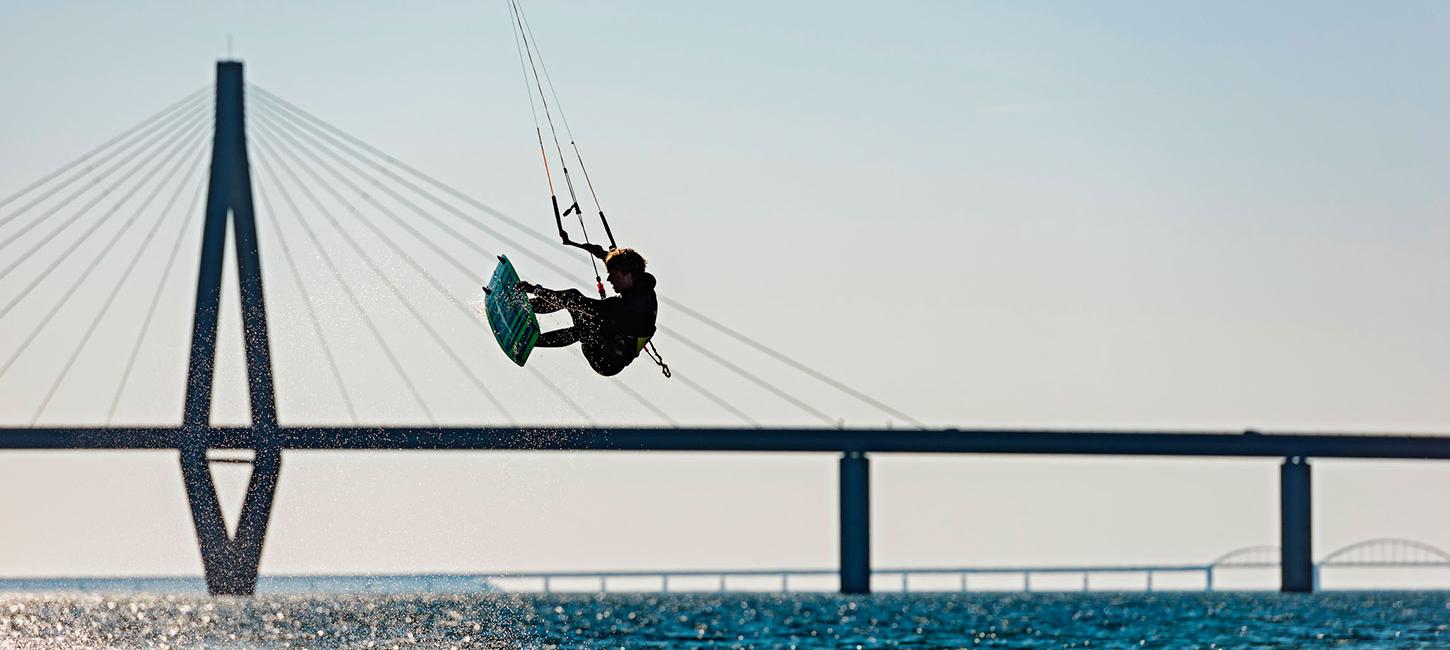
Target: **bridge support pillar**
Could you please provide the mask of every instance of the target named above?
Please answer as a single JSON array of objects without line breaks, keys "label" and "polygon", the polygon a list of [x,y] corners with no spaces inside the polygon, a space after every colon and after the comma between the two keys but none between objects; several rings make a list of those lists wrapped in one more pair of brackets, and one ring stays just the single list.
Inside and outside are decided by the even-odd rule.
[{"label": "bridge support pillar", "polygon": [[1295,456],[1286,458],[1281,467],[1281,593],[1312,593],[1315,587],[1311,537],[1311,469],[1306,457]]},{"label": "bridge support pillar", "polygon": [[869,462],[864,452],[846,452],[839,461],[840,537],[840,561],[839,566],[840,592],[844,594],[864,594],[870,592],[870,507]]},{"label": "bridge support pillar", "polygon": [[[239,61],[220,61],[217,66],[214,140],[196,297],[179,454],[181,470],[199,544],[208,591],[214,595],[249,595],[254,593],[262,550],[281,465],[281,453],[259,249],[253,206],[245,124],[243,67]],[[232,227],[239,283],[251,422],[252,471],[235,535],[229,534],[223,519],[208,456],[211,411],[224,250],[229,222]]]}]

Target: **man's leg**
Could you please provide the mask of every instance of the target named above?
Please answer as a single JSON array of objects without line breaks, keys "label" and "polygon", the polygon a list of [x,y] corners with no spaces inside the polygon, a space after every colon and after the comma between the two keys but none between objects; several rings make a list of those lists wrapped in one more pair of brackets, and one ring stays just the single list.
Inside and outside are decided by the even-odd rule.
[{"label": "man's leg", "polygon": [[567,346],[579,341],[580,339],[576,326],[541,333],[534,346],[550,348]]},{"label": "man's leg", "polygon": [[529,300],[536,313],[552,313],[565,309],[569,311],[573,324],[569,327],[542,333],[535,343],[535,347],[564,347],[585,339],[597,339],[600,322],[594,303],[598,302],[585,297],[576,288],[563,291],[542,293]]},{"label": "man's leg", "polygon": [[592,369],[598,374],[606,377],[616,375],[633,360],[620,355],[606,344],[586,340],[581,345],[581,350]]},{"label": "man's leg", "polygon": [[541,295],[529,298],[529,302],[532,309],[536,314],[542,314],[556,312],[565,309],[565,304],[561,301],[551,296]]},{"label": "man's leg", "polygon": [[536,314],[540,314],[551,313],[563,307],[539,297],[530,297],[528,301],[532,311]]},{"label": "man's leg", "polygon": [[589,299],[585,297],[576,288],[562,291],[553,291],[545,290],[528,300],[535,313],[553,313],[568,308],[572,315],[580,309],[592,312],[589,308]]},{"label": "man's leg", "polygon": [[605,376],[612,376],[619,373],[632,359],[625,355],[616,347],[617,339],[613,334],[598,327],[586,326],[582,327],[576,326],[580,331],[581,351],[591,367],[596,373]]}]

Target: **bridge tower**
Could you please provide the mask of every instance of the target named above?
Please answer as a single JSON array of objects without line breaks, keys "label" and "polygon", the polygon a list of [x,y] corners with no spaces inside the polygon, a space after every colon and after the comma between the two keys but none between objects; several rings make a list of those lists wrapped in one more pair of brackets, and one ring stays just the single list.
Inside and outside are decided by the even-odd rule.
[{"label": "bridge tower", "polygon": [[[261,553],[281,464],[275,397],[246,139],[243,66],[238,60],[217,62],[214,138],[194,315],[192,339],[179,450],[180,465],[200,548],[208,591],[213,594],[249,595],[255,590]],[[208,456],[219,303],[224,252],[229,215],[238,267],[251,422],[252,471],[235,534],[230,534],[223,519]]]},{"label": "bridge tower", "polygon": [[1316,587],[1316,572],[1312,558],[1311,466],[1307,457],[1299,456],[1285,457],[1281,467],[1281,563],[1281,593],[1312,593]]}]

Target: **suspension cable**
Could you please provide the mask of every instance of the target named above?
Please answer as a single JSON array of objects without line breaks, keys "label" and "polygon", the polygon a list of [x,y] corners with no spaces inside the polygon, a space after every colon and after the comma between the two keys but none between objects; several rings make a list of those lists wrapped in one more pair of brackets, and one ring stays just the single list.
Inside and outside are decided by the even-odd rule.
[{"label": "suspension cable", "polygon": [[667,297],[661,296],[660,300],[672,308],[678,310],[752,348],[780,362],[867,404],[922,429],[928,428],[924,423],[868,395],[799,362],[703,314]]},{"label": "suspension cable", "polygon": [[671,330],[662,327],[661,330],[674,336],[691,348],[773,394],[829,424],[835,425],[836,421],[831,417],[772,384],[703,346],[677,334]]},{"label": "suspension cable", "polygon": [[[188,129],[178,130],[167,140],[163,141],[138,163],[71,216],[63,221],[0,272],[0,279],[6,277],[32,255],[77,220],[89,213],[91,209],[152,161],[160,154],[179,140],[192,135],[203,126],[203,121],[199,118],[192,122]],[[69,200],[51,209],[41,218],[28,224],[5,241],[0,243],[0,250],[12,243],[36,225],[45,221]],[[92,230],[99,224],[118,210],[125,199],[121,200],[92,226]],[[141,188],[137,184],[126,195],[127,199]],[[7,311],[8,307],[4,310],[0,310],[0,318]],[[90,188],[82,188],[82,192]]]},{"label": "suspension cable", "polygon": [[[259,86],[248,83],[248,89],[252,94],[274,104],[291,119],[314,130],[320,129],[358,149],[401,169],[432,187],[505,223],[527,236],[551,248],[558,242],[540,233],[536,227],[514,218],[463,193],[435,178],[289,102]],[[427,192],[418,188],[390,169],[360,155],[354,154],[384,175],[433,200]],[[516,248],[522,247],[516,242],[447,204],[441,204],[447,209],[451,208],[461,218],[487,233]]]},{"label": "suspension cable", "polygon": [[644,397],[621,380],[610,382],[610,384],[616,386],[631,397],[638,403],[644,406],[655,415],[667,423],[673,428],[679,428],[679,423]]},{"label": "suspension cable", "polygon": [[[318,164],[415,237],[424,243],[470,278],[476,279],[476,273],[453,256],[448,254],[402,219],[372,198],[368,193],[349,181],[333,167],[320,159],[310,150],[285,134],[281,134]],[[433,287],[450,304],[460,311],[465,318],[476,326],[487,330],[487,326],[473,313],[456,300],[452,294],[402,250],[361,211],[352,210],[353,214]],[[551,391],[582,417],[593,424],[593,417],[560,387],[534,368],[530,371]],[[455,356],[455,360],[475,382],[497,405],[509,421],[513,421],[507,410],[482,385],[482,380],[474,375],[472,369]],[[401,197],[375,179],[371,179],[374,185],[426,217],[432,218],[414,204]],[[329,154],[358,176],[369,177],[320,143],[313,143],[315,147]],[[263,115],[262,127],[274,131],[276,127],[272,125],[270,116]],[[338,200],[346,204],[345,200],[335,194]],[[485,257],[493,256],[484,250]],[[269,131],[268,136],[276,137]]]},{"label": "suspension cable", "polygon": [[281,222],[277,218],[272,203],[263,183],[258,182],[255,187],[265,212],[266,218],[282,251],[291,278],[302,298],[312,329],[320,344],[335,385],[342,398],[351,422],[358,424],[359,420],[354,404],[347,390],[335,356],[320,323],[313,301],[303,282],[291,249],[281,231]]},{"label": "suspension cable", "polygon": [[[102,256],[96,256],[49,311],[33,328],[29,334],[0,368],[0,376],[4,375],[13,365],[64,306],[98,264]],[[72,246],[7,305],[0,313],[0,319],[42,281],[77,247]],[[139,183],[108,212],[108,216],[118,210],[139,188],[144,186],[165,164],[178,155],[184,148],[178,145],[168,154],[166,158],[151,169],[143,180]],[[107,246],[107,251],[119,238],[119,232]]]},{"label": "suspension cable", "polygon": [[[362,319],[375,340],[380,346],[409,391],[414,400],[424,412],[430,423],[436,425],[436,419],[396,355],[388,345],[377,326],[367,313],[353,290],[345,281],[323,242],[319,239],[286,189],[268,163],[266,156],[260,156],[257,162],[265,174],[269,176],[291,211],[296,222],[302,226],[308,238],[319,253],[335,280],[339,283],[355,311]],[[278,163],[292,181],[312,202],[327,219],[333,218],[325,207],[279,156]],[[266,138],[256,138],[257,142],[265,149],[272,149]]]},{"label": "suspension cable", "polygon": [[[361,155],[353,147],[366,150],[407,170],[416,176],[458,196],[466,202],[481,206],[492,215],[495,211],[423,174],[406,166],[344,132],[313,116],[305,115],[331,132],[338,133],[338,137],[334,137],[315,126],[291,115],[277,111],[275,107],[264,105],[264,109],[325,138],[335,146],[384,174],[443,209],[488,234],[497,238],[514,247],[521,254],[556,272],[563,277],[572,276],[571,272],[516,241],[494,230],[465,212]],[[419,215],[438,226],[463,244],[490,258],[493,254],[483,249],[472,239],[437,221],[435,217],[425,211],[419,211]],[[740,376],[755,382],[769,383],[737,366],[725,366]],[[270,103],[275,97],[263,90],[258,94]],[[834,423],[829,417],[823,417],[818,410],[811,408],[807,412]],[[787,394],[782,390],[772,385],[771,392],[775,394]],[[803,402],[793,397],[789,401],[794,404]],[[352,143],[354,147],[344,146],[343,142]],[[674,336],[685,338],[681,334],[670,332]],[[712,396],[712,401],[723,401]],[[286,100],[276,100],[284,105]],[[505,220],[511,219],[498,213]],[[547,239],[540,240],[551,244]]]},{"label": "suspension cable", "polygon": [[[448,225],[439,221],[428,212],[384,185],[374,177],[370,176],[309,134],[287,122],[273,117],[268,107],[258,104],[263,109],[256,114],[263,128],[269,128],[279,137],[286,137],[300,149],[306,150],[301,144],[303,139],[315,149],[323,152],[356,175],[366,180],[393,199],[407,206],[425,220],[445,230],[452,230]],[[375,206],[396,224],[426,246],[440,259],[447,262],[469,278],[476,278],[477,271],[434,242],[406,220],[381,205],[360,188],[347,182],[335,169],[323,162],[317,162],[345,183],[358,194]],[[435,284],[435,289],[448,298],[450,303],[462,306],[445,288]],[[477,321],[473,313],[463,308],[470,321]],[[477,247],[479,252],[489,257],[493,255]],[[462,238],[461,234],[453,232],[454,236]],[[289,132],[297,137],[288,136]]]},{"label": "suspension cable", "polygon": [[[306,138],[310,144],[341,164],[354,174],[370,182],[376,187],[429,222],[446,231],[488,259],[494,255],[438,219],[422,207],[388,187],[376,178],[341,156],[339,150],[371,166],[372,162],[347,149],[325,134],[315,135],[316,129],[278,112],[264,102],[259,104],[262,110],[257,114],[265,127],[281,132],[278,125],[301,138]],[[358,187],[350,183],[330,165],[318,160],[319,164],[341,180],[396,224],[430,249],[441,259],[449,263],[462,274],[476,279],[476,271],[447,252],[405,220],[383,206]],[[476,315],[454,299],[453,295],[424,270],[411,262],[411,258],[399,251],[399,256],[411,263],[415,271],[424,278],[471,322],[484,329],[488,328]],[[530,368],[537,378],[582,416],[592,421],[589,415],[558,386],[535,368]],[[360,218],[384,241],[393,246],[392,240],[381,234],[363,214],[359,213]],[[655,406],[645,403],[646,408],[653,410]]]},{"label": "suspension cable", "polygon": [[[102,321],[163,223],[203,160],[204,148],[194,145],[194,159],[189,169],[175,186],[170,198],[160,211],[151,228],[147,231],[134,254],[122,273],[118,276],[97,315],[90,323],[31,419],[32,427],[37,422]],[[120,238],[145,211],[164,186],[169,185],[186,160],[183,156],[168,175],[145,199],[133,215],[93,259],[82,279],[105,257]]]},{"label": "suspension cable", "polygon": [[696,382],[692,380],[687,376],[681,376],[677,379],[684,385],[710,400],[712,402],[726,410],[735,416],[740,418],[754,428],[759,429],[763,427],[755,420],[735,406],[730,402],[719,397]]},{"label": "suspension cable", "polygon": [[[111,139],[0,201],[0,207],[7,205],[69,170],[84,163],[94,156],[135,133],[138,139],[143,138],[151,131],[173,121],[177,115],[184,115],[190,107],[212,87],[208,86],[199,89],[186,97],[137,124]],[[97,166],[130,147],[133,142],[128,142],[88,165],[85,169],[46,191],[9,216],[0,220],[0,228],[32,207],[91,171]],[[138,134],[143,128],[144,132]]]},{"label": "suspension cable", "polygon": [[[186,138],[195,138],[203,126],[199,123],[186,133],[179,133],[166,145],[172,147],[163,159],[159,161],[108,210],[81,233],[79,237],[45,268],[22,290],[13,296],[9,302],[0,308],[0,320],[4,317],[54,271],[102,225],[113,216],[140,190],[145,186],[164,165],[183,150]],[[6,268],[0,271],[0,278],[4,278],[77,219],[86,214],[89,209],[105,198],[116,185],[105,192],[49,233]],[[166,149],[159,148],[122,178],[117,181],[117,185],[150,163]]]},{"label": "suspension cable", "polygon": [[[450,357],[458,367],[499,411],[510,424],[515,423],[512,416],[503,404],[468,365],[448,346],[445,339],[421,315],[404,294],[388,277],[386,273],[372,260],[355,240],[342,229],[342,224],[329,213],[325,213],[328,220],[350,246],[384,282],[403,303],[418,322]],[[362,221],[361,213],[296,154],[300,147],[283,133],[280,140],[270,126],[259,121],[260,133],[274,144],[273,148],[283,150],[311,177],[325,189],[355,217]],[[390,237],[373,226],[373,232],[407,263],[426,278],[431,279],[417,267],[413,259],[393,243]],[[315,163],[328,169],[341,180],[348,182],[308,151],[304,151]],[[370,199],[364,190],[348,183],[353,190],[366,198]],[[443,295],[456,305],[446,291],[442,291]],[[278,163],[285,165],[285,160]]]},{"label": "suspension cable", "polygon": [[[550,247],[555,243],[532,227],[470,196],[341,129],[262,87],[249,83],[248,88],[281,117],[322,137],[376,171],[471,226],[515,249],[522,255],[564,277],[571,277],[571,272],[443,199],[405,178],[383,164],[391,165],[453,199],[482,212],[511,226],[533,240]],[[926,426],[913,418],[798,361],[669,298],[661,296],[661,300],[702,323],[721,331],[780,362],[884,412],[920,427]],[[459,242],[482,251],[473,240],[450,228],[439,225]],[[373,160],[359,152],[363,152],[383,162]],[[679,332],[670,332],[674,336],[685,338]]]},{"label": "suspension cable", "polygon": [[207,178],[203,176],[195,189],[181,227],[175,238],[167,261],[159,278],[145,317],[138,333],[119,383],[110,405],[105,423],[110,427],[136,361],[168,280],[171,276],[170,272],[177,258],[184,238],[190,231],[190,225],[201,210],[200,200],[203,188],[208,185]]},{"label": "suspension cable", "polygon": [[[566,278],[570,275],[569,271],[532,251],[480,224],[470,216],[415,185],[405,184],[409,188],[459,217],[482,228],[487,232],[503,239],[516,247],[521,254],[555,271]],[[803,410],[830,423],[835,423],[833,419],[779,388],[738,366],[724,362],[725,367],[752,382],[767,388],[773,394],[781,396],[793,405],[804,406]],[[437,222],[436,218],[421,209],[418,214],[443,229],[461,243],[487,256],[492,256],[489,252],[479,247],[476,242],[453,229]],[[291,121],[315,132],[318,130],[293,118]],[[270,119],[272,115],[287,117],[279,112],[263,113]],[[374,164],[352,151],[352,155],[374,166]],[[670,331],[670,335],[684,339],[683,335]],[[720,356],[714,355],[711,360],[725,361]],[[276,111],[269,106],[264,107],[264,111]],[[337,147],[337,140],[330,139]],[[700,346],[692,345],[698,349],[704,349]]]},{"label": "suspension cable", "polygon": [[[263,108],[274,110],[284,123],[295,124],[329,141],[338,149],[347,153],[363,163],[474,227],[554,271],[562,278],[574,276],[573,272],[533,252],[518,241],[494,229],[383,166],[357,153],[355,149],[314,125],[277,110],[263,102],[258,102]],[[427,211],[419,209],[419,215],[455,238],[489,257],[493,257],[493,253],[483,250],[469,237],[452,228]],[[515,221],[514,225],[552,249],[556,243]],[[328,125],[332,132],[340,133],[345,142],[355,147],[367,146]],[[409,171],[439,187],[438,182],[417,172]],[[373,155],[386,158],[385,154],[372,150]],[[492,215],[492,208],[485,208]]]}]

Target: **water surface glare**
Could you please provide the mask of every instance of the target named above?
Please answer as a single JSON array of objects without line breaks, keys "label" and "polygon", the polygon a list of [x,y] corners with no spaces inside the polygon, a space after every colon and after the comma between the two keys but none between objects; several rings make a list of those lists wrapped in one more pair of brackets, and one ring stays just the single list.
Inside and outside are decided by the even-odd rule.
[{"label": "water surface glare", "polygon": [[0,648],[397,648],[414,647],[503,648],[1129,648],[1445,648],[1450,647],[1450,595],[1445,592],[1334,592],[1309,595],[1266,593],[914,593],[848,597],[829,594],[350,594],[266,595],[250,598],[141,594],[0,594]]}]

